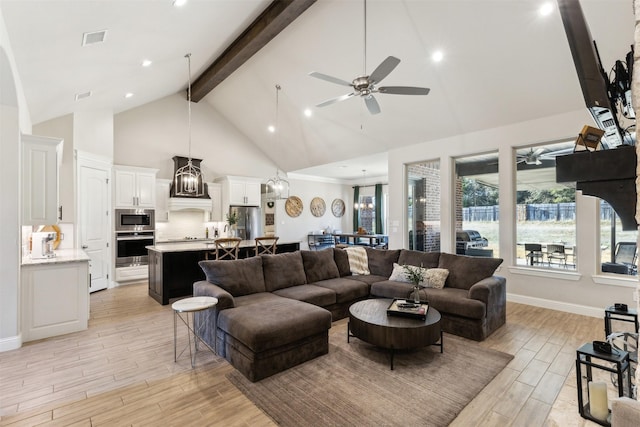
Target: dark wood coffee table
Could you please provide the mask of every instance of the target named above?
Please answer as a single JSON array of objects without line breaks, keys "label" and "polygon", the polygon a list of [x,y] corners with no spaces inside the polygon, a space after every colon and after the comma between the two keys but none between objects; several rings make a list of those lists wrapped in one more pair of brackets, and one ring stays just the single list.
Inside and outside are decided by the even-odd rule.
[{"label": "dark wood coffee table", "polygon": [[392,316],[388,315],[386,311],[393,300],[389,299],[370,299],[355,303],[349,307],[349,320],[347,332],[347,342],[352,337],[356,337],[370,344],[390,350],[390,366],[392,371],[394,367],[394,356],[395,350],[413,349],[433,345],[441,347],[439,352],[443,353],[443,336],[441,328],[441,314],[431,306],[428,310],[426,320]]}]

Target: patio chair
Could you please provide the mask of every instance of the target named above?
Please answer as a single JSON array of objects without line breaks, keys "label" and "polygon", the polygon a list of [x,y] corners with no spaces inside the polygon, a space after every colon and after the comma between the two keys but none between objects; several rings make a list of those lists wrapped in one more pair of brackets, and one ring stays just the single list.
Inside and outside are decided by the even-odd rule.
[{"label": "patio chair", "polygon": [[620,242],[616,244],[615,254],[613,263],[608,262],[602,263],[601,270],[604,272],[608,272],[620,274],[635,275],[637,274],[637,267],[636,263],[637,259],[637,246],[636,242]]},{"label": "patio chair", "polygon": [[561,244],[547,244],[547,260],[550,267],[553,261],[557,261],[558,265],[564,265],[565,269],[567,266],[567,257],[565,251],[565,246]]},{"label": "patio chair", "polygon": [[529,265],[542,264],[543,262],[543,258],[542,245],[537,243],[525,243],[526,257]]}]

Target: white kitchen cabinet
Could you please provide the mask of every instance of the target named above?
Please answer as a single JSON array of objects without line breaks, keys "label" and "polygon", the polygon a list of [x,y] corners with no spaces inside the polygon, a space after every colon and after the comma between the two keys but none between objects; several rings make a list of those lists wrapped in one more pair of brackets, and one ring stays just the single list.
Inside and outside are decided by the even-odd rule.
[{"label": "white kitchen cabinet", "polygon": [[209,195],[211,199],[211,210],[210,214],[209,221],[214,222],[219,222],[223,221],[222,208],[222,185],[218,183],[207,183]]},{"label": "white kitchen cabinet", "polygon": [[156,197],[155,220],[157,222],[168,222],[169,218],[169,205],[170,187],[172,180],[166,179],[156,179]]},{"label": "white kitchen cabinet", "polygon": [[22,225],[47,225],[56,224],[59,219],[58,194],[58,179],[59,167],[62,157],[62,139],[29,135],[21,135],[22,153]]},{"label": "white kitchen cabinet", "polygon": [[21,311],[22,337],[25,342],[79,331],[87,329],[89,312],[89,262],[85,255],[85,260],[78,261],[62,262],[51,261],[43,263],[23,264],[21,271]]},{"label": "white kitchen cabinet", "polygon": [[116,165],[114,167],[114,188],[115,208],[155,208],[156,200],[156,177],[157,169],[153,169]]},{"label": "white kitchen cabinet", "polygon": [[216,181],[222,183],[222,191],[223,205],[261,206],[261,180],[256,178],[236,177],[229,176]]}]

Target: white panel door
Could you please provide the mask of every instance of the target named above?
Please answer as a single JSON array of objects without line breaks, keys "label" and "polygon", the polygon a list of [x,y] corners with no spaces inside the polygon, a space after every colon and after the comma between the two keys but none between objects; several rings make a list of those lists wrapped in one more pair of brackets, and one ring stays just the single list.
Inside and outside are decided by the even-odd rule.
[{"label": "white panel door", "polygon": [[109,260],[111,251],[109,247],[110,235],[110,226],[108,181],[109,175],[109,170],[82,165],[79,172],[79,209],[80,213],[79,236],[82,248],[91,259],[90,264],[91,281],[89,291],[94,292],[108,287]]}]

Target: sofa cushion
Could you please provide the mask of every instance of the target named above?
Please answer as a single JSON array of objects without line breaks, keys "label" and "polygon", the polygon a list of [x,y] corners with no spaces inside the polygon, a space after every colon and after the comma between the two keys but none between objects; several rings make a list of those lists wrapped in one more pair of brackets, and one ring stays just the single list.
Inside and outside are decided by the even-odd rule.
[{"label": "sofa cushion", "polygon": [[450,271],[444,287],[448,287],[468,290],[474,284],[483,279],[492,275],[503,260],[499,258],[474,257],[462,255],[457,255],[442,253],[439,258],[439,268],[444,268]]},{"label": "sofa cushion", "polygon": [[[320,287],[327,288],[336,294],[336,301],[338,304],[365,298],[369,295],[369,285],[363,281],[351,280],[348,278],[336,278],[315,282],[313,285]],[[371,276],[362,276],[366,278]]]},{"label": "sofa cushion", "polygon": [[370,292],[371,296],[382,298],[393,298],[391,299],[400,298],[409,298],[413,291],[413,287],[410,283],[388,280],[384,280],[373,283],[371,286]]},{"label": "sofa cushion", "polygon": [[445,288],[441,289],[427,288],[426,290],[427,300],[430,306],[436,309],[442,313],[468,318],[477,319],[484,319],[486,316],[486,305],[481,301],[468,298],[468,291],[462,289],[450,288]]},{"label": "sofa cushion", "polygon": [[331,313],[320,307],[292,299],[280,297],[266,299],[258,306],[250,304],[221,311],[218,316],[217,327],[226,333],[232,336],[256,353],[280,347],[327,331],[331,326]]},{"label": "sofa cushion", "polygon": [[299,285],[281,289],[274,291],[273,294],[283,297],[305,302],[322,307],[326,307],[336,303],[336,293],[332,290],[311,284],[306,284],[304,285]]},{"label": "sofa cushion", "polygon": [[351,274],[349,262],[348,253],[344,249],[338,248],[334,248],[334,260],[336,264],[339,271],[339,276],[341,277],[350,276]]},{"label": "sofa cushion", "polygon": [[354,275],[350,276],[344,277],[345,279],[358,281],[368,284],[366,285],[370,285],[376,282],[383,281],[387,280],[388,278],[384,276],[372,275]]},{"label": "sofa cushion", "polygon": [[340,276],[338,268],[334,260],[333,250],[329,248],[318,251],[300,251],[302,256],[304,271],[305,271],[307,283],[310,283],[322,280],[336,278]]},{"label": "sofa cushion", "polygon": [[264,279],[266,290],[270,292],[287,287],[304,284],[306,283],[306,277],[303,265],[302,256],[299,250],[295,252],[278,254],[274,255],[261,255],[263,268]]},{"label": "sofa cushion", "polygon": [[402,249],[397,262],[401,265],[408,265],[421,266],[425,268],[433,268],[438,267],[439,263],[440,252],[424,252],[412,250]]},{"label": "sofa cushion", "polygon": [[366,247],[366,249],[370,274],[374,275],[383,276],[387,278],[391,275],[393,268],[393,264],[397,262],[400,254],[400,250],[391,250],[377,249]]},{"label": "sofa cushion", "polygon": [[217,285],[228,292],[234,297],[261,292],[265,292],[266,289],[263,274],[262,260],[259,256],[245,259],[229,261],[230,260],[218,260],[200,261],[199,265],[205,274],[207,281]]}]

